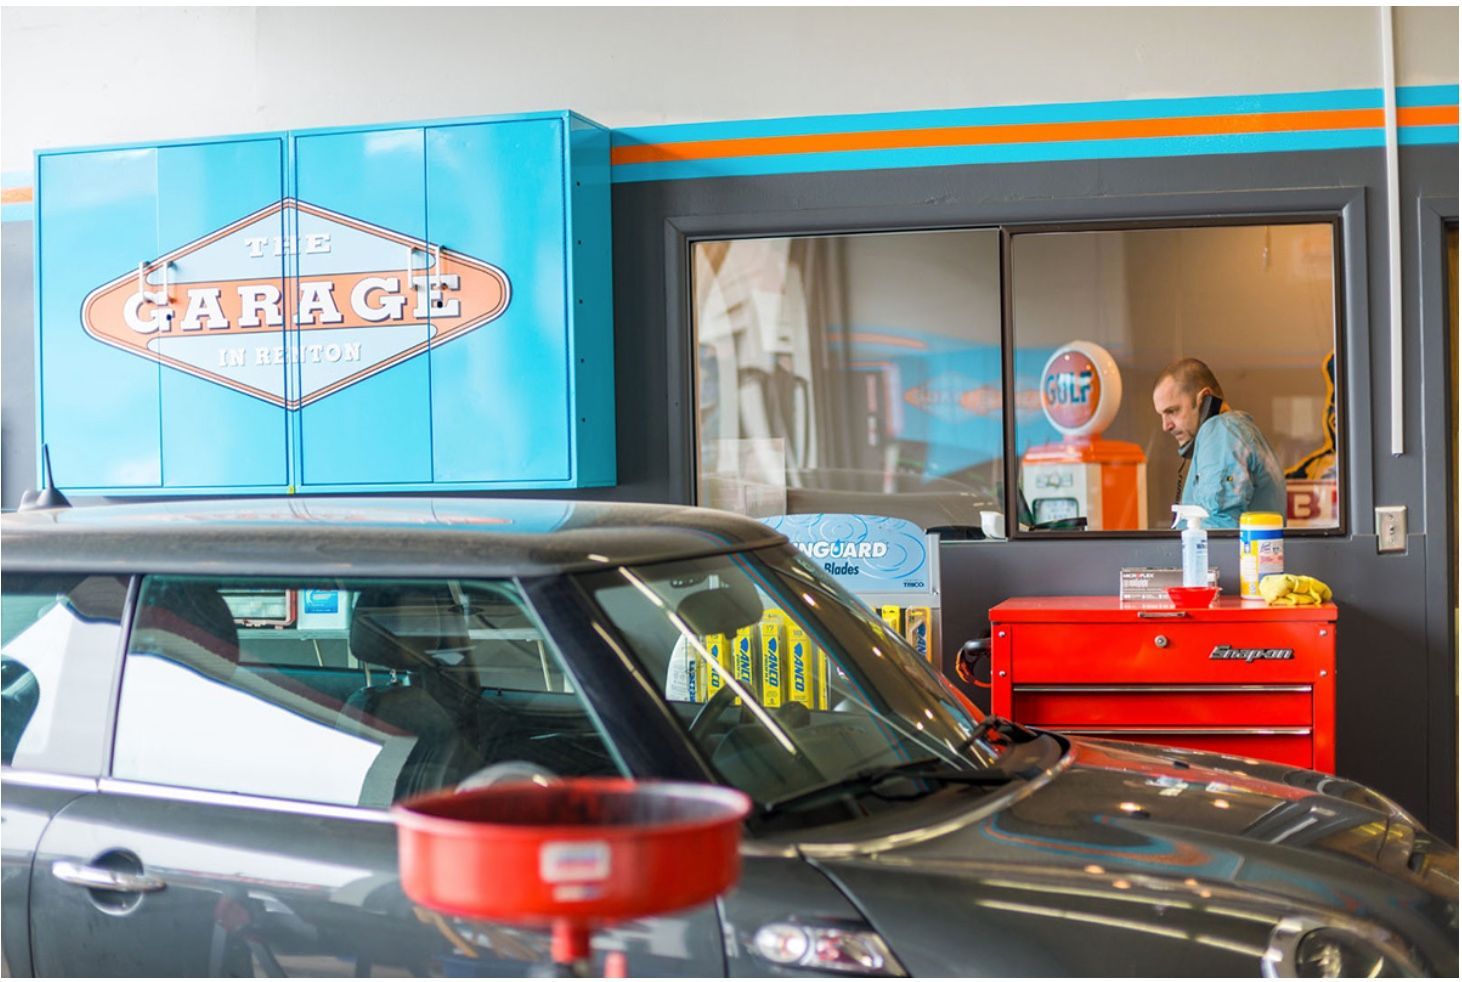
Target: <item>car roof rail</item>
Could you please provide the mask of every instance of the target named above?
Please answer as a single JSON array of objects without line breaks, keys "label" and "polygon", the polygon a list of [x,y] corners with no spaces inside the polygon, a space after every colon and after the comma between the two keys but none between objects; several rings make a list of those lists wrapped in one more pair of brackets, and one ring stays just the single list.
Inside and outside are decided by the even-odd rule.
[{"label": "car roof rail", "polygon": [[42,449],[43,479],[43,487],[39,492],[28,488],[22,495],[16,511],[69,508],[72,504],[61,491],[55,487],[50,460],[48,445],[43,444]]}]

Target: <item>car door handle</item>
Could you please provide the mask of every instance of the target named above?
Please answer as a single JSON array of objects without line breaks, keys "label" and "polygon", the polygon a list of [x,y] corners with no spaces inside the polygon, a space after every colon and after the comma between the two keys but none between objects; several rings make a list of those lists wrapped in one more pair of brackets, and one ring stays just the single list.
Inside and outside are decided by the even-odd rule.
[{"label": "car door handle", "polygon": [[148,874],[123,872],[65,861],[55,861],[51,868],[52,874],[63,882],[96,890],[103,890],[122,893],[147,893],[159,891],[166,887],[166,882],[159,877]]}]

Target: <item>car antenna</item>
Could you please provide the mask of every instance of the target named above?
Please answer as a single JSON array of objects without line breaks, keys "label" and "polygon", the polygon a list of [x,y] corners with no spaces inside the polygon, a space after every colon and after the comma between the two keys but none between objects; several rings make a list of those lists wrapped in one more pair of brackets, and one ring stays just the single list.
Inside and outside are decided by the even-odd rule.
[{"label": "car antenna", "polygon": [[29,491],[23,496],[18,510],[52,509],[69,508],[71,504],[64,494],[56,488],[50,461],[48,445],[43,444],[42,449],[43,477],[43,489],[37,494]]}]

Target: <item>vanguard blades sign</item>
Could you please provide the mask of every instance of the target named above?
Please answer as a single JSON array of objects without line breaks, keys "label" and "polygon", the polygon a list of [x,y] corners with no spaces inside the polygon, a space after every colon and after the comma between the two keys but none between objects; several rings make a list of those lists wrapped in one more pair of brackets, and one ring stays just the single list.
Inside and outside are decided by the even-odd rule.
[{"label": "vanguard blades sign", "polygon": [[511,299],[510,283],[504,271],[482,260],[300,201],[285,199],[96,287],[82,303],[82,325],[88,334],[105,343],[277,405],[294,408],[314,402],[425,351],[439,347],[502,316]]}]

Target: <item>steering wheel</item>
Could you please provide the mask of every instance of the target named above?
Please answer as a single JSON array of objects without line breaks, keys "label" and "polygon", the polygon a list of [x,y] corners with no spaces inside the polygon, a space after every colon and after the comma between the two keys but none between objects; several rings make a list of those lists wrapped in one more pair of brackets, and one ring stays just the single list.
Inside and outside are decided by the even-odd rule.
[{"label": "steering wheel", "polygon": [[470,774],[455,785],[454,791],[458,793],[470,790],[514,781],[538,783],[557,780],[558,774],[538,764],[523,760],[508,760],[493,763]]},{"label": "steering wheel", "polygon": [[[705,737],[714,723],[720,716],[730,701],[737,696],[733,687],[723,685],[697,712],[687,728],[688,735],[694,740],[699,741]],[[745,712],[745,703],[737,705],[738,717]]]}]

